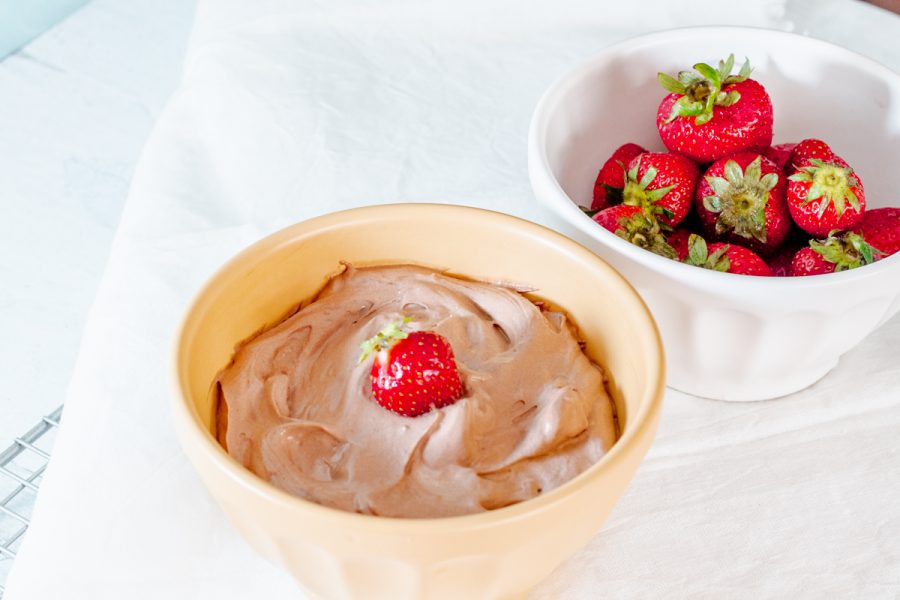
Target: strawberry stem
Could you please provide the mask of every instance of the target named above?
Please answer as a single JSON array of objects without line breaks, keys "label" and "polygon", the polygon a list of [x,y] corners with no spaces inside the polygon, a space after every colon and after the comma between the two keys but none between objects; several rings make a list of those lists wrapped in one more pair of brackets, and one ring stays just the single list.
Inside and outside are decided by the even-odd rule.
[{"label": "strawberry stem", "polygon": [[862,235],[852,232],[842,234],[836,230],[832,230],[825,240],[813,240],[809,242],[810,247],[826,261],[835,265],[835,272],[856,268],[873,263],[883,253],[868,244]]},{"label": "strawberry stem", "polygon": [[402,319],[392,322],[379,331],[376,335],[360,344],[362,352],[358,360],[358,364],[362,363],[370,355],[388,349],[394,345],[397,341],[407,338],[410,334],[402,327],[413,320],[408,316],[403,316]]},{"label": "strawberry stem", "polygon": [[670,219],[674,216],[670,210],[657,203],[676,186],[674,185],[652,190],[647,190],[648,186],[654,181],[658,173],[657,169],[653,166],[649,167],[638,181],[638,173],[641,162],[640,156],[635,165],[625,173],[625,186],[623,190],[623,204],[642,208],[645,213],[652,216],[661,214]]},{"label": "strawberry stem", "polygon": [[733,90],[725,92],[723,88],[734,83],[738,83],[747,80],[752,70],[747,59],[737,75],[730,75],[734,65],[734,55],[732,54],[724,61],[719,60],[718,69],[704,63],[693,65],[696,72],[688,71],[681,71],[676,79],[664,73],[658,73],[658,81],[663,88],[671,92],[682,96],[673,104],[671,112],[666,122],[670,122],[679,117],[694,117],[696,125],[703,125],[712,119],[714,106],[729,106],[735,104],[740,98],[739,92]]},{"label": "strawberry stem", "polygon": [[731,265],[727,253],[730,247],[728,244],[720,247],[711,254],[708,253],[708,247],[706,241],[700,236],[692,233],[689,237],[689,253],[683,263],[711,270],[722,272],[729,272]]},{"label": "strawberry stem", "polygon": [[662,231],[671,229],[658,222],[655,217],[644,212],[638,212],[628,217],[623,217],[618,220],[618,227],[614,233],[619,237],[655,254],[673,259],[677,259],[677,252],[667,241]]},{"label": "strawberry stem", "polygon": [[767,240],[767,231],[765,213],[770,191],[775,187],[778,181],[778,175],[771,173],[762,176],[762,156],[757,156],[743,171],[736,161],[730,159],[725,163],[724,172],[725,177],[705,176],[706,180],[714,194],[702,198],[704,209],[717,215],[715,227],[718,235],[732,231],[747,239],[753,238],[764,244]]},{"label": "strawberry stem", "polygon": [[811,159],[808,164],[788,178],[793,181],[804,182],[811,182],[803,205],[819,199],[817,215],[820,219],[829,204],[833,204],[838,218],[842,215],[848,203],[855,211],[860,212],[860,202],[853,188],[859,188],[859,181],[851,168],[817,159]]}]

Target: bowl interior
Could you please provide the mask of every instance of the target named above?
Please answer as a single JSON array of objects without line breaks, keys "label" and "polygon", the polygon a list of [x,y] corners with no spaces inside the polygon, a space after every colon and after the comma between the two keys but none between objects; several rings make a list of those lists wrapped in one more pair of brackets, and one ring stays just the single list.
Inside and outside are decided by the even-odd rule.
[{"label": "bowl interior", "polygon": [[657,106],[666,93],[656,81],[658,70],[674,75],[700,61],[714,65],[733,51],[738,65],[747,57],[754,68],[752,76],[766,86],[774,106],[774,143],[796,142],[812,136],[823,139],[853,166],[864,184],[869,207],[900,205],[900,199],[894,191],[900,180],[895,164],[900,152],[900,77],[879,64],[840,47],[796,34],[745,28],[690,28],[645,36],[617,46],[563,79],[553,96],[546,99],[545,147],[548,165],[567,196],[580,205],[589,207],[596,171],[616,147],[626,142],[636,142],[650,150],[664,151],[655,124]]},{"label": "bowl interior", "polygon": [[584,248],[543,227],[504,215],[471,208],[433,205],[394,205],[359,209],[328,215],[290,227],[246,249],[218,272],[200,294],[186,317],[176,351],[177,381],[195,424],[206,433],[207,441],[224,453],[213,440],[214,410],[211,383],[220,369],[230,361],[235,346],[263,327],[276,323],[302,300],[309,299],[345,261],[358,265],[414,263],[484,280],[523,284],[535,289],[535,294],[573,316],[587,344],[586,352],[610,372],[624,440],[657,405],[663,384],[663,367],[658,335],[651,317],[635,292],[614,270]]}]

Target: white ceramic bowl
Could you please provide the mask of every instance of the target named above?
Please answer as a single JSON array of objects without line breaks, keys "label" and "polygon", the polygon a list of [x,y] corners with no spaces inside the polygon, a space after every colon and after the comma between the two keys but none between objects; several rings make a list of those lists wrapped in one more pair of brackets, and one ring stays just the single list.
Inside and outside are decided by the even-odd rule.
[{"label": "white ceramic bowl", "polygon": [[555,82],[540,101],[533,116],[529,138],[529,171],[535,195],[549,210],[551,224],[594,250],[626,276],[648,303],[663,333],[671,387],[700,396],[728,400],[760,400],[786,395],[813,384],[836,365],[841,355],[900,310],[900,254],[856,270],[821,276],[797,278],[762,278],[720,273],[684,265],[637,248],[600,227],[578,209],[590,205],[593,183],[600,165],[621,143],[636,142],[651,150],[664,150],[655,125],[656,110],[665,93],[656,80],[657,71],[674,73],[698,62],[713,62],[733,52],[740,63],[746,55],[754,67],[753,76],[767,88],[774,104],[774,143],[792,142],[811,137],[823,138],[854,167],[865,185],[868,207],[900,206],[900,195],[892,191],[900,187],[900,76],[880,64],[835,45],[789,33],[749,28],[704,27],[674,30],[638,37],[613,46]]}]

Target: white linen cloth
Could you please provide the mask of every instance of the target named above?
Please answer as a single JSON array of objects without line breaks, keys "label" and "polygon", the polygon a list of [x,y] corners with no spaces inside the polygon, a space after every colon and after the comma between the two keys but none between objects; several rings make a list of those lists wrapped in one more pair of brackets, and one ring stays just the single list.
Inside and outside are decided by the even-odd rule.
[{"label": "white linen cloth", "polygon": [[[557,3],[486,2],[369,4],[201,1],[181,87],[161,117],[141,159],[70,386],[62,427],[29,532],[8,584],[7,600],[74,598],[111,599],[303,598],[289,578],[249,550],[212,502],[175,442],[169,415],[167,377],[173,331],[190,297],[212,271],[240,248],[284,225],[337,209],[382,202],[437,201],[480,205],[540,221],[544,215],[529,191],[525,146],[529,116],[542,90],[563,72],[609,43],[643,32],[698,22],[744,24],[803,30],[840,38],[854,21],[867,36],[853,41],[862,52],[899,59],[882,41],[900,39],[898,19],[846,0],[816,3],[817,11],[804,22],[809,2],[654,1],[611,3],[584,1]],[[668,391],[658,440],[600,535],[533,592],[532,598],[843,597],[894,598],[900,591],[900,320],[894,319],[845,356],[834,371],[810,389],[781,400],[743,405],[707,401]]]}]

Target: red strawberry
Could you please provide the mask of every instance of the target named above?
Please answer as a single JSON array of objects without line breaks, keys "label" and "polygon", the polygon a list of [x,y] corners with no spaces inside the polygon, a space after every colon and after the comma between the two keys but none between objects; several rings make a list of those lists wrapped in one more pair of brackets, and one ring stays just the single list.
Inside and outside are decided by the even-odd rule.
[{"label": "red strawberry", "polygon": [[611,157],[604,163],[599,172],[594,186],[591,210],[601,210],[608,206],[620,203],[622,199],[622,193],[625,183],[625,168],[633,158],[645,152],[645,148],[633,143],[626,143],[615,150]]},{"label": "red strawberry", "polygon": [[791,218],[784,197],[787,180],[775,164],[760,154],[744,152],[728,158],[722,158],[710,165],[697,188],[695,202],[700,222],[707,236],[745,246],[761,254],[771,255],[781,244],[791,231]]},{"label": "red strawberry", "polygon": [[835,269],[835,264],[829,262],[819,254],[812,247],[806,247],[799,250],[794,256],[791,261],[790,266],[789,276],[805,276],[832,273]]},{"label": "red strawberry", "polygon": [[788,277],[792,275],[792,269],[791,264],[796,252],[790,252],[783,249],[770,259],[769,265],[774,277]]},{"label": "red strawberry", "polygon": [[900,252],[900,208],[895,207],[871,209],[865,212],[860,225],[857,229],[871,245],[881,252],[885,257]]},{"label": "red strawberry", "polygon": [[666,240],[675,252],[676,256],[678,260],[684,262],[689,253],[689,240],[690,236],[695,235],[691,231],[682,228],[678,228],[666,235]]},{"label": "red strawberry", "polygon": [[668,258],[672,258],[676,256],[675,252],[667,242],[660,225],[656,219],[648,215],[641,207],[622,204],[607,208],[594,215],[593,219],[604,228],[629,242],[647,250]]},{"label": "red strawberry", "polygon": [[718,160],[709,167],[698,185],[695,197],[697,212],[705,233],[709,236],[741,244],[763,254],[772,254],[786,238],[791,229],[791,220],[785,199],[786,179],[776,165],[762,155],[754,153],[741,153],[729,158]]},{"label": "red strawberry", "polygon": [[593,215],[592,219],[609,231],[614,233],[631,218],[635,215],[643,214],[643,210],[639,207],[622,204],[604,209]]},{"label": "red strawberry", "polygon": [[362,344],[361,363],[371,352],[376,354],[370,373],[373,397],[381,406],[403,416],[414,417],[453,403],[462,396],[462,386],[452,350],[448,341],[439,334],[429,331],[406,332],[402,326],[411,320],[407,317],[402,320],[390,324],[373,337]]},{"label": "red strawberry", "polygon": [[758,255],[747,249],[735,244],[714,243],[708,246],[703,238],[697,235],[691,235],[689,239],[689,253],[685,263],[716,271],[747,275],[764,276],[771,276],[772,272],[766,263]]},{"label": "red strawberry", "polygon": [[784,143],[772,146],[768,148],[763,152],[764,156],[773,162],[777,167],[783,171],[788,163],[792,152],[798,144],[794,143]]},{"label": "red strawberry", "polygon": [[718,70],[704,63],[693,65],[697,72],[681,71],[676,79],[664,73],[657,74],[660,84],[671,93],[664,98],[658,108],[657,125],[662,141],[670,151],[681,153],[699,163],[707,163],[744,151],[762,152],[771,145],[773,130],[773,116],[771,100],[762,85],[749,77],[751,70],[749,62],[745,62],[737,75],[730,75],[734,65],[734,56],[730,55],[726,61],[720,61]]},{"label": "red strawberry", "polygon": [[815,158],[801,161],[797,166],[798,170],[790,176],[787,191],[787,200],[790,213],[794,221],[801,229],[814,236],[824,237],[832,230],[848,230],[856,226],[862,219],[865,208],[865,197],[862,183],[850,167],[838,157],[834,156],[828,162]]},{"label": "red strawberry", "polygon": [[831,149],[828,144],[821,140],[813,138],[809,138],[798,143],[791,152],[789,159],[784,168],[786,173],[791,176],[794,173],[804,164],[808,161],[814,159],[818,159],[824,162],[833,162],[844,167],[848,166],[846,162],[835,154]]},{"label": "red strawberry", "polygon": [[832,273],[855,268],[872,263],[877,259],[880,253],[868,243],[861,235],[851,232],[843,234],[834,232],[822,241],[811,240],[808,247],[802,248],[796,253],[791,262],[791,276],[803,276]]},{"label": "red strawberry", "polygon": [[633,159],[628,165],[623,193],[623,204],[642,207],[650,216],[657,216],[666,226],[674,226],[683,220],[689,212],[694,191],[699,175],[699,171],[695,164],[681,155],[665,153],[644,153]]},{"label": "red strawberry", "polygon": [[[767,261],[775,277],[784,277],[791,276],[791,263],[795,255],[800,249],[808,246],[809,238],[805,234],[790,236],[778,251]],[[794,232],[800,233],[799,229],[793,229]]]}]

